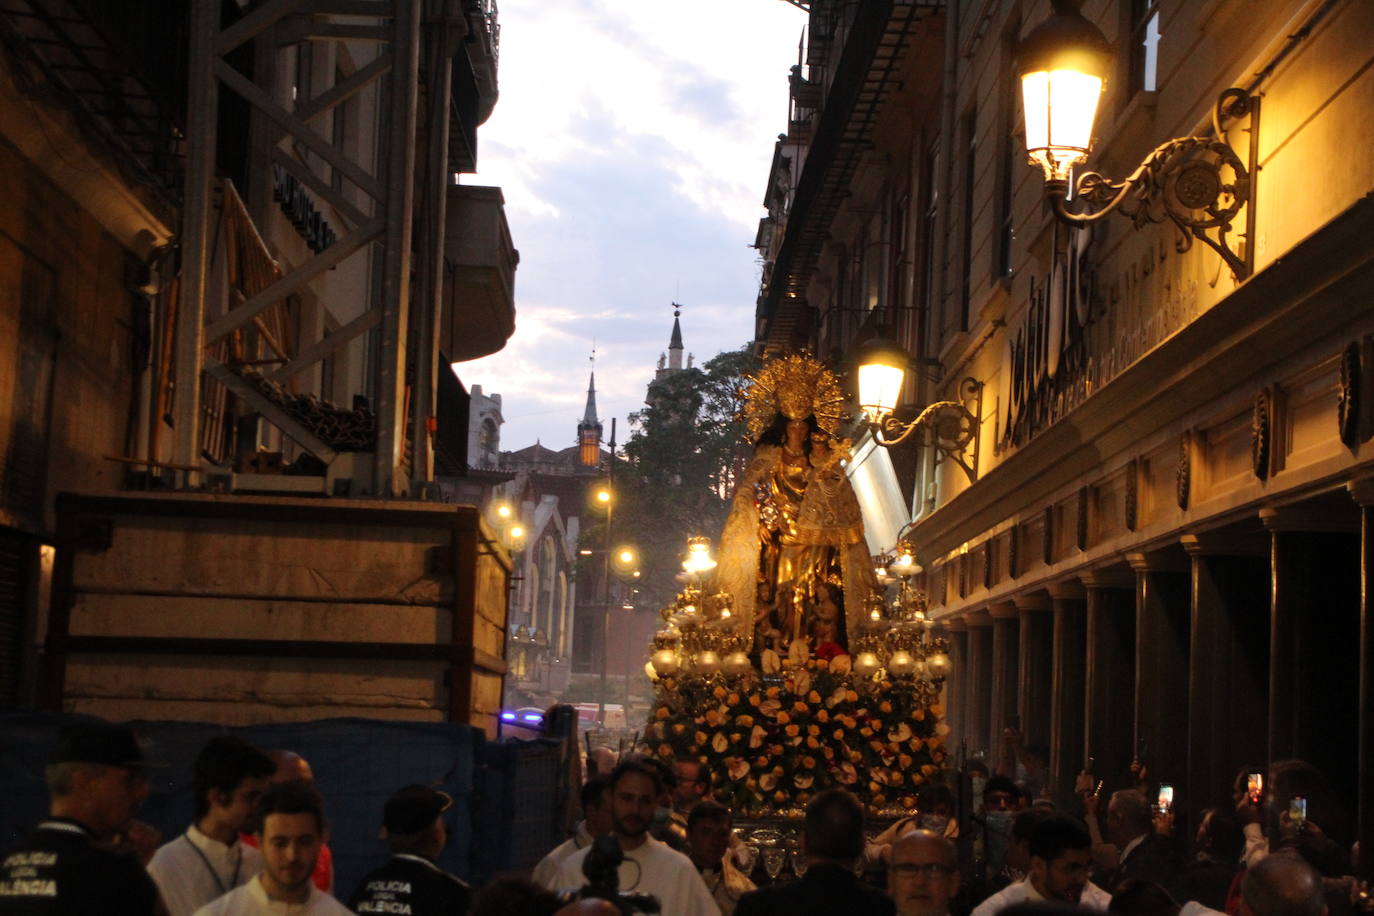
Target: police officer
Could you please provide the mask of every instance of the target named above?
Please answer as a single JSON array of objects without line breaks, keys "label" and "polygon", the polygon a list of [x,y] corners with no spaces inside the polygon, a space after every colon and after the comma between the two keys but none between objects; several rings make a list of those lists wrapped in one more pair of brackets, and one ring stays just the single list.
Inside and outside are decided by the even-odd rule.
[{"label": "police officer", "polygon": [[132,732],[126,727],[100,723],[83,723],[64,727],[44,773],[50,796],[50,816],[36,827],[26,842],[0,859],[0,916],[44,916],[48,914],[146,916],[163,912],[156,887],[128,842],[138,834],[133,816],[148,793],[143,756]]},{"label": "police officer", "polygon": [[362,916],[453,916],[467,912],[471,897],[469,885],[438,868],[436,861],[448,838],[442,816],[453,801],[447,794],[422,785],[410,785],[397,791],[385,804],[383,834],[394,855],[387,863],[369,873],[349,900],[349,908]]}]

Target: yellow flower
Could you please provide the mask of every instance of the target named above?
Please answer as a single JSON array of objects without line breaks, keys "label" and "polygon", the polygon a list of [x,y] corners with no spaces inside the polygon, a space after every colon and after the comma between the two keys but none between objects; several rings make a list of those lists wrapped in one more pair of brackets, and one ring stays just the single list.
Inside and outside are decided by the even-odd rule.
[{"label": "yellow flower", "polygon": [[771,699],[779,697],[779,688],[776,686],[771,686],[767,688],[766,693],[767,697]]},{"label": "yellow flower", "polygon": [[740,695],[736,692],[732,692],[728,694],[726,701],[730,706],[738,705],[740,701]]},{"label": "yellow flower", "polygon": [[848,701],[852,703],[858,701],[859,697],[858,693],[852,689],[847,692],[846,697]]},{"label": "yellow flower", "polygon": [[795,724],[790,724],[785,727],[785,733],[790,737],[796,737],[800,731],[799,727]]},{"label": "yellow flower", "polygon": [[781,790],[779,790],[774,793],[773,798],[774,803],[779,805],[784,804],[787,800],[787,796],[785,792]]},{"label": "yellow flower", "polygon": [[900,803],[903,808],[910,809],[916,806],[916,799],[912,796],[901,796]]},{"label": "yellow flower", "polygon": [[757,767],[762,768],[767,766],[768,760],[766,756],[761,755],[756,758],[754,762]]},{"label": "yellow flower", "polygon": [[785,771],[783,767],[779,765],[775,765],[772,771],[774,775],[778,777],[782,777]]},{"label": "yellow flower", "polygon": [[942,717],[944,712],[943,708],[941,704],[935,703],[937,704],[931,704],[930,709],[931,714],[937,717]]},{"label": "yellow flower", "polygon": [[732,732],[729,736],[729,741],[732,743],[739,743],[742,739],[742,734],[738,732]]},{"label": "yellow flower", "polygon": [[828,760],[833,759],[834,755],[833,749],[829,746],[825,746],[821,748],[822,755]]},{"label": "yellow flower", "polygon": [[920,769],[922,774],[928,776],[932,775],[938,770],[935,766],[928,764],[923,764]]},{"label": "yellow flower", "polygon": [[812,689],[807,695],[807,701],[813,705],[821,702],[821,698],[818,692]]},{"label": "yellow flower", "polygon": [[782,744],[774,744],[770,746],[770,753],[775,757],[781,757],[784,753],[785,750]]},{"label": "yellow flower", "polygon": [[876,752],[882,751],[884,746],[882,742],[876,739],[869,742],[869,746]]},{"label": "yellow flower", "polygon": [[779,711],[776,716],[776,720],[779,725],[785,725],[790,722],[790,716],[785,712]]},{"label": "yellow flower", "polygon": [[748,715],[743,715],[736,718],[736,724],[743,728],[749,728],[753,726],[753,717]]},{"label": "yellow flower", "polygon": [[913,758],[909,755],[903,753],[899,755],[898,760],[899,766],[904,770],[910,767],[913,762]]},{"label": "yellow flower", "polygon": [[757,782],[753,777],[747,779],[745,784],[747,789],[751,790],[755,790],[757,787]]},{"label": "yellow flower", "polygon": [[710,709],[706,711],[704,718],[705,723],[711,726],[716,726],[722,723],[720,715],[716,709]]},{"label": "yellow flower", "polygon": [[678,735],[682,734],[686,727],[684,723],[674,723],[672,726],[672,732]]},{"label": "yellow flower", "polygon": [[668,718],[669,714],[667,707],[660,706],[655,713],[657,719],[662,720]]},{"label": "yellow flower", "polygon": [[827,660],[823,658],[814,659],[814,668],[818,671],[824,671],[829,668],[829,664]]},{"label": "yellow flower", "polygon": [[912,714],[912,718],[917,721],[923,721],[925,717],[925,712],[923,708],[917,707]]},{"label": "yellow flower", "polygon": [[816,737],[812,736],[806,739],[806,743],[807,747],[813,750],[819,748],[820,744]]},{"label": "yellow flower", "polygon": [[838,741],[843,740],[845,733],[843,729],[837,729],[831,734],[833,738]]},{"label": "yellow flower", "polygon": [[809,755],[802,756],[802,763],[805,768],[809,769],[813,769],[816,764],[815,758]]},{"label": "yellow flower", "polygon": [[798,700],[794,702],[793,709],[794,713],[805,713],[809,711],[808,705],[803,700]]},{"label": "yellow flower", "polygon": [[812,724],[807,727],[807,731],[809,735],[816,736],[820,735],[820,729],[818,725]]},{"label": "yellow flower", "polygon": [[658,755],[664,757],[671,757],[673,753],[672,749],[667,743],[662,743],[657,750]]},{"label": "yellow flower", "polygon": [[816,711],[815,718],[818,723],[825,723],[829,721],[829,712],[823,708]]},{"label": "yellow flower", "polygon": [[888,714],[892,712],[892,704],[888,701],[885,700],[880,703],[879,708],[880,712],[884,714]]},{"label": "yellow flower", "polygon": [[871,737],[873,733],[872,729],[866,726],[860,729],[860,734],[864,737]]},{"label": "yellow flower", "polygon": [[723,699],[727,694],[727,692],[723,686],[717,685],[711,694],[717,699]]},{"label": "yellow flower", "polygon": [[760,698],[758,694],[751,694],[748,698],[748,702],[753,706],[758,706],[760,702]]}]

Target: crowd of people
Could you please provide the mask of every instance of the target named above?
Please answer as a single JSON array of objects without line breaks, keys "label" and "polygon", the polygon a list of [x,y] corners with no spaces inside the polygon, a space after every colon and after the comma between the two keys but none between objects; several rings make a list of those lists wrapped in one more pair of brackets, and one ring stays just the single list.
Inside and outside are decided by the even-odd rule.
[{"label": "crowd of people", "polygon": [[1206,811],[1186,849],[1164,797],[1151,804],[1144,766],[1133,765],[1130,785],[1110,793],[1101,809],[1102,783],[1084,771],[1072,811],[1048,802],[1032,772],[990,774],[975,763],[959,774],[958,795],[946,785],[927,786],[916,813],[891,824],[871,824],[857,798],[840,788],[821,791],[806,806],[790,881],[753,874],[757,851],[738,837],[731,810],[713,799],[712,775],[693,759],[664,762],[636,754],[596,761],[579,794],[583,817],[566,841],[550,851],[530,874],[499,877],[477,891],[440,868],[450,797],[428,785],[400,787],[385,804],[380,832],[392,853],[344,896],[336,898],[324,806],[305,760],[287,751],[264,752],[233,736],[214,737],[200,750],[193,767],[194,815],[184,832],[165,841],[135,818],[148,789],[143,756],[132,732],[123,726],[83,722],[63,729],[45,771],[50,810],[21,846],[0,857],[0,914],[157,914],[161,916],[321,916],[355,913],[361,916],[563,916],[659,912],[670,916],[850,914],[885,916],[992,916],[1089,910],[1127,916],[1337,916],[1371,908],[1367,885],[1354,879],[1359,849],[1348,844],[1348,820],[1321,772],[1302,761],[1281,761],[1262,774],[1247,766],[1237,778],[1235,796]]}]

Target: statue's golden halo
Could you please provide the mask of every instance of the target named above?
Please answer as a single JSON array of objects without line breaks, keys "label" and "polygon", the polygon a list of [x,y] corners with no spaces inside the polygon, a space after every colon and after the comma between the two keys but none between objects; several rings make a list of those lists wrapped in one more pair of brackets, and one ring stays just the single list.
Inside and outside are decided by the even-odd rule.
[{"label": "statue's golden halo", "polygon": [[771,359],[755,374],[750,376],[744,411],[750,438],[755,441],[771,426],[779,414],[791,419],[803,419],[813,415],[818,426],[828,434],[837,435],[845,416],[844,404],[845,398],[835,374],[808,354],[793,354],[789,356]]}]

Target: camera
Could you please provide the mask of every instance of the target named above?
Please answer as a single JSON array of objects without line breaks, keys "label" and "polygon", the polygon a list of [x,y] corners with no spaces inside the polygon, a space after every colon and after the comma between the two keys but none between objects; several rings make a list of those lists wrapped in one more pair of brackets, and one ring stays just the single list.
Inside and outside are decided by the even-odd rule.
[{"label": "camera", "polygon": [[580,899],[600,899],[608,901],[615,905],[623,916],[630,916],[637,913],[659,913],[660,902],[650,894],[620,892],[618,869],[624,859],[624,854],[616,837],[608,835],[596,839],[589,850],[582,869],[587,882],[581,889],[568,895],[568,901]]}]

